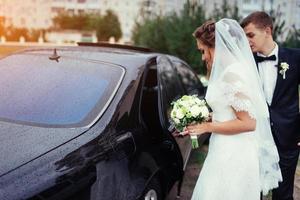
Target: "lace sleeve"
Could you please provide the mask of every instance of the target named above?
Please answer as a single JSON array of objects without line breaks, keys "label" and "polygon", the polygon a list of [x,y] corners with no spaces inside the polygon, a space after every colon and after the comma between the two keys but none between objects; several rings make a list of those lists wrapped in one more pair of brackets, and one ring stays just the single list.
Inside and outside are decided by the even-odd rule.
[{"label": "lace sleeve", "polygon": [[253,107],[253,103],[251,99],[250,90],[244,83],[243,78],[240,74],[238,76],[236,73],[232,72],[226,72],[223,76],[221,80],[221,88],[225,98],[225,102],[235,110],[239,112],[239,111],[243,111],[248,112],[251,118],[255,118],[254,108]]}]

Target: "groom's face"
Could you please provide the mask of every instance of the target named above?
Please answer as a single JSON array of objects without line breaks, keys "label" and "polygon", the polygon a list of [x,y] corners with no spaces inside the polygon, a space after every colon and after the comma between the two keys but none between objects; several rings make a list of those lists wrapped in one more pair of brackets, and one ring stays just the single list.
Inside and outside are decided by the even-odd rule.
[{"label": "groom's face", "polygon": [[258,28],[255,24],[251,23],[244,27],[244,30],[248,39],[252,52],[261,52],[265,45],[266,40],[268,35],[266,30],[262,28]]}]

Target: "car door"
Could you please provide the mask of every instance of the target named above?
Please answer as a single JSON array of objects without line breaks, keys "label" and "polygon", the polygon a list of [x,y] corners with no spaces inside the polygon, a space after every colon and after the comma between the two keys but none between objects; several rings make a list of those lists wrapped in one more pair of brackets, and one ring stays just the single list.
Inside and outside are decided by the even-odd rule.
[{"label": "car door", "polygon": [[157,59],[158,80],[159,90],[159,94],[160,116],[160,120],[163,127],[168,130],[171,131],[173,130],[173,126],[171,122],[170,115],[172,107],[171,104],[174,101],[178,99],[186,93],[184,89],[176,68],[173,65],[169,58],[165,56],[158,56]]},{"label": "car door", "polygon": [[173,151],[176,155],[177,162],[181,160],[180,167],[183,171],[185,161],[182,156],[182,151],[181,149],[176,141],[177,139],[173,137],[171,133],[174,131],[174,127],[170,119],[170,113],[172,108],[171,103],[175,100],[181,97],[185,92],[177,72],[176,70],[167,56],[159,56],[156,60],[158,74],[157,72],[158,86],[158,96],[159,114],[160,122],[164,130],[165,134],[169,141],[173,143]]},{"label": "car door", "polygon": [[178,60],[172,60],[172,62],[176,69],[180,78],[184,88],[187,94],[191,95],[195,94],[199,96],[200,98],[204,98],[206,90],[206,89],[201,82],[193,70],[185,63]]},{"label": "car door", "polygon": [[[189,95],[196,95],[200,97],[200,98],[204,98],[205,94],[205,88],[202,84],[197,76],[191,68],[186,64],[182,61],[178,59],[173,59],[171,58],[172,63],[175,68],[179,78],[185,91],[184,94]],[[176,138],[175,138],[181,151],[183,159],[184,159],[184,170],[190,155],[191,151],[191,141],[189,137],[178,137]],[[201,144],[203,142],[201,141],[203,136],[202,136],[199,139]],[[205,138],[207,137],[206,135]]]},{"label": "car door", "polygon": [[[180,60],[176,59],[177,60],[172,60],[172,62],[175,67],[179,77],[186,92],[186,94],[191,95],[196,95],[200,98],[204,100],[206,91],[207,88],[203,86],[196,73],[184,62]],[[181,138],[177,138],[177,143],[178,143],[184,158],[188,158],[190,152],[186,146],[190,145],[190,140],[182,140]],[[201,144],[206,141],[207,141],[210,135],[208,132],[207,134],[203,134],[198,138],[199,144]]]}]

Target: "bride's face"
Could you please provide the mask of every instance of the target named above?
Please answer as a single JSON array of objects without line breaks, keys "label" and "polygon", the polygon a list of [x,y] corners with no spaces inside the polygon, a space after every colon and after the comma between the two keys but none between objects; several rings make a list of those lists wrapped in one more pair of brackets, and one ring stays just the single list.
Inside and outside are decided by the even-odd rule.
[{"label": "bride's face", "polygon": [[199,51],[201,52],[202,56],[202,62],[203,60],[206,64],[207,69],[210,71],[212,66],[214,55],[214,49],[212,48],[210,48],[202,43],[201,41],[197,40],[197,46]]}]

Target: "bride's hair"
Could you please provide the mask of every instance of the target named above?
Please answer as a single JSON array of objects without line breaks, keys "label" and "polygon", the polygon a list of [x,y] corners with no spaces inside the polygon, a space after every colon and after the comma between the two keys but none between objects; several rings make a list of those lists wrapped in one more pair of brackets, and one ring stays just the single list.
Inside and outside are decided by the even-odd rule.
[{"label": "bride's hair", "polygon": [[257,11],[252,13],[243,19],[241,23],[241,27],[243,28],[252,23],[258,28],[262,29],[268,27],[270,27],[272,31],[273,29],[273,23],[272,18],[265,12],[261,11]]},{"label": "bride's hair", "polygon": [[207,21],[199,27],[194,31],[193,35],[196,39],[200,41],[205,45],[211,48],[214,48],[215,46],[215,21],[210,20],[208,21]]}]

